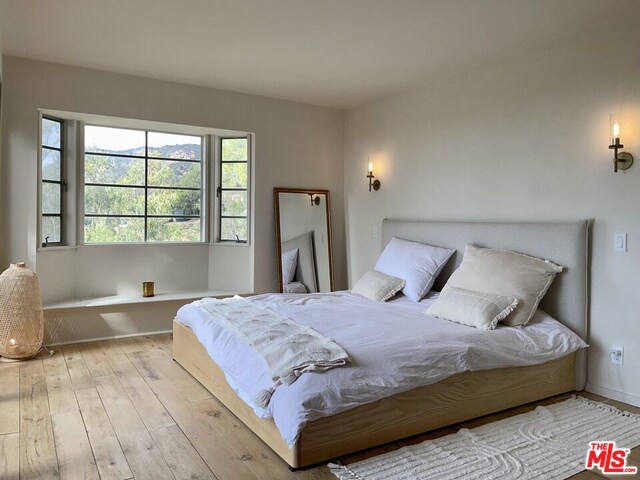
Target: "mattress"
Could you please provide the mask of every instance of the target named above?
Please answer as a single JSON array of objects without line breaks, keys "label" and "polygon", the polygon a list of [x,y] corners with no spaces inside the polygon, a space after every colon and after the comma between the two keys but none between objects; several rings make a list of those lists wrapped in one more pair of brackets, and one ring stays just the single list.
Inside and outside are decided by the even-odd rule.
[{"label": "mattress", "polygon": [[177,320],[191,329],[223,372],[230,386],[261,418],[272,418],[289,447],[293,446],[307,422],[354,408],[402,392],[437,382],[457,373],[505,367],[535,365],[558,359],[587,346],[576,334],[541,310],[537,312],[525,328],[501,326],[492,331],[481,330],[428,316],[423,313],[438,296],[434,291],[419,303],[400,295],[386,303],[377,303],[347,292],[312,294],[269,294],[250,297],[254,301],[315,330],[340,344],[352,358],[348,365],[322,372],[307,372],[292,384],[279,386],[275,391],[267,408],[258,408],[250,399],[271,385],[266,365],[254,350],[233,334],[217,326],[207,312],[192,304],[185,305],[178,311]]}]

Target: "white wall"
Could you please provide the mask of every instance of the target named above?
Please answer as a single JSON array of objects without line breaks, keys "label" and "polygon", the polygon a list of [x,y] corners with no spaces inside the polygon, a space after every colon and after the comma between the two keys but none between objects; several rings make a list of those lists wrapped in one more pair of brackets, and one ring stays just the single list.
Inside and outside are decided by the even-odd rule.
[{"label": "white wall", "polygon": [[260,97],[180,84],[6,56],[4,66],[5,86],[5,121],[2,138],[8,176],[2,186],[9,202],[8,217],[2,226],[2,240],[8,247],[2,262],[19,259],[33,260],[36,248],[35,223],[37,136],[37,109],[41,108],[254,132],[256,136],[256,205],[255,244],[256,252],[255,287],[257,291],[274,290],[277,284],[275,274],[272,188],[277,185],[328,188],[335,195],[336,215],[334,227],[336,239],[337,277],[344,283],[345,274],[343,238],[343,190],[342,167],[343,111]]},{"label": "white wall", "polygon": [[[510,58],[436,80],[424,86],[348,112],[346,126],[345,159],[347,218],[350,284],[374,264],[380,248],[380,238],[373,238],[372,230],[384,217],[431,219],[490,220],[561,220],[594,218],[591,292],[592,296],[589,377],[590,388],[606,394],[615,394],[637,404],[640,400],[640,324],[636,315],[640,308],[640,216],[640,64],[638,54],[640,31],[636,27],[622,30],[596,31],[521,53]],[[636,155],[636,166],[624,173],[614,174],[608,145],[609,112],[621,113],[622,140],[628,150]],[[365,172],[367,156],[375,159],[375,173],[382,182],[381,191],[368,193]],[[613,344],[625,345],[625,366],[616,368],[608,362],[608,348]],[[613,253],[613,232],[628,232],[629,253]]]},{"label": "white wall", "polygon": [[[2,138],[2,167],[0,171],[0,205],[5,214],[0,218],[0,266],[12,261],[25,260],[43,276],[44,296],[48,301],[80,296],[135,292],[143,278],[157,281],[158,290],[205,288],[229,289],[234,285],[252,283],[256,292],[276,291],[277,287],[272,190],[274,186],[330,188],[335,206],[334,222],[336,275],[338,288],[346,286],[346,265],[343,192],[343,150],[344,112],[337,110],[242,94],[6,56],[4,60],[4,92]],[[50,251],[36,254],[37,148],[38,108],[206,127],[255,132],[255,214],[253,251],[238,246],[236,257],[243,251],[241,272],[224,260],[230,258],[213,246],[141,247],[117,248],[79,247],[75,254],[64,251]],[[254,265],[254,278],[247,278],[246,270]],[[220,269],[212,263],[213,273],[209,274],[210,262],[220,260]]]}]

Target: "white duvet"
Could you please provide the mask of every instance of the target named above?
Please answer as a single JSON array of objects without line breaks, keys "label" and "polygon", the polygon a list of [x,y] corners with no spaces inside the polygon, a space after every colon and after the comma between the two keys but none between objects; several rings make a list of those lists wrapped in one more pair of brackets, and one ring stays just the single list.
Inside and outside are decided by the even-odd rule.
[{"label": "white duvet", "polygon": [[525,328],[500,326],[496,330],[486,331],[427,316],[423,313],[438,296],[434,292],[418,304],[402,296],[386,303],[377,303],[347,292],[321,294],[269,294],[250,298],[336,341],[353,359],[349,364],[328,371],[304,373],[295,383],[277,387],[266,410],[258,408],[250,400],[272,384],[266,364],[251,347],[232,334],[220,328],[200,309],[192,304],[186,305],[178,311],[177,317],[180,322],[190,327],[216,363],[223,371],[231,387],[261,418],[273,418],[287,444],[293,446],[299,433],[308,421],[327,416],[398,393],[437,382],[456,373],[504,367],[540,364],[559,358],[587,346],[577,335],[542,311],[538,311]]}]

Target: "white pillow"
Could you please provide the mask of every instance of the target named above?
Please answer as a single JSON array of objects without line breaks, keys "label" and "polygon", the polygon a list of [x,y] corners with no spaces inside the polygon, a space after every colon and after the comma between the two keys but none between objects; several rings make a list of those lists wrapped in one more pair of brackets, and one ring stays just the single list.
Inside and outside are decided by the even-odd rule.
[{"label": "white pillow", "polygon": [[294,249],[286,252],[282,253],[282,280],[284,285],[291,283],[294,279],[297,267],[298,259],[298,249]]},{"label": "white pillow", "polygon": [[518,306],[518,300],[514,297],[477,292],[453,287],[442,291],[438,298],[425,313],[429,315],[485,330],[493,330],[499,321],[505,319]]},{"label": "white pillow", "polygon": [[351,292],[377,302],[385,302],[391,298],[405,286],[405,280],[398,278],[373,270],[371,270],[363,275],[354,286]]},{"label": "white pillow", "polygon": [[562,267],[548,261],[502,249],[482,248],[472,244],[467,244],[461,265],[448,280],[442,292],[452,287],[485,293],[508,296],[517,298],[519,303],[517,311],[504,320],[505,324],[512,326],[520,325],[524,326],[533,315],[556,275],[562,271]]},{"label": "white pillow", "polygon": [[293,294],[296,293],[308,293],[308,291],[305,285],[300,282],[290,282],[292,283],[284,284],[283,287],[283,293]]},{"label": "white pillow", "polygon": [[405,280],[406,284],[402,292],[412,300],[418,302],[427,294],[444,266],[455,250],[428,245],[404,240],[394,237],[384,249],[375,266],[375,270]]}]

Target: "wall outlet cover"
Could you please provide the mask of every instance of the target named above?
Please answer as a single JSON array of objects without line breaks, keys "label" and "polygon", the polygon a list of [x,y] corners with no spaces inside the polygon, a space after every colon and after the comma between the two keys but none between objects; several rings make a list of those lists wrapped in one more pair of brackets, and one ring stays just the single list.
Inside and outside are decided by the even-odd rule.
[{"label": "wall outlet cover", "polygon": [[622,366],[623,364],[624,352],[624,347],[616,345],[612,345],[610,349],[610,359],[611,363],[617,365]]}]

